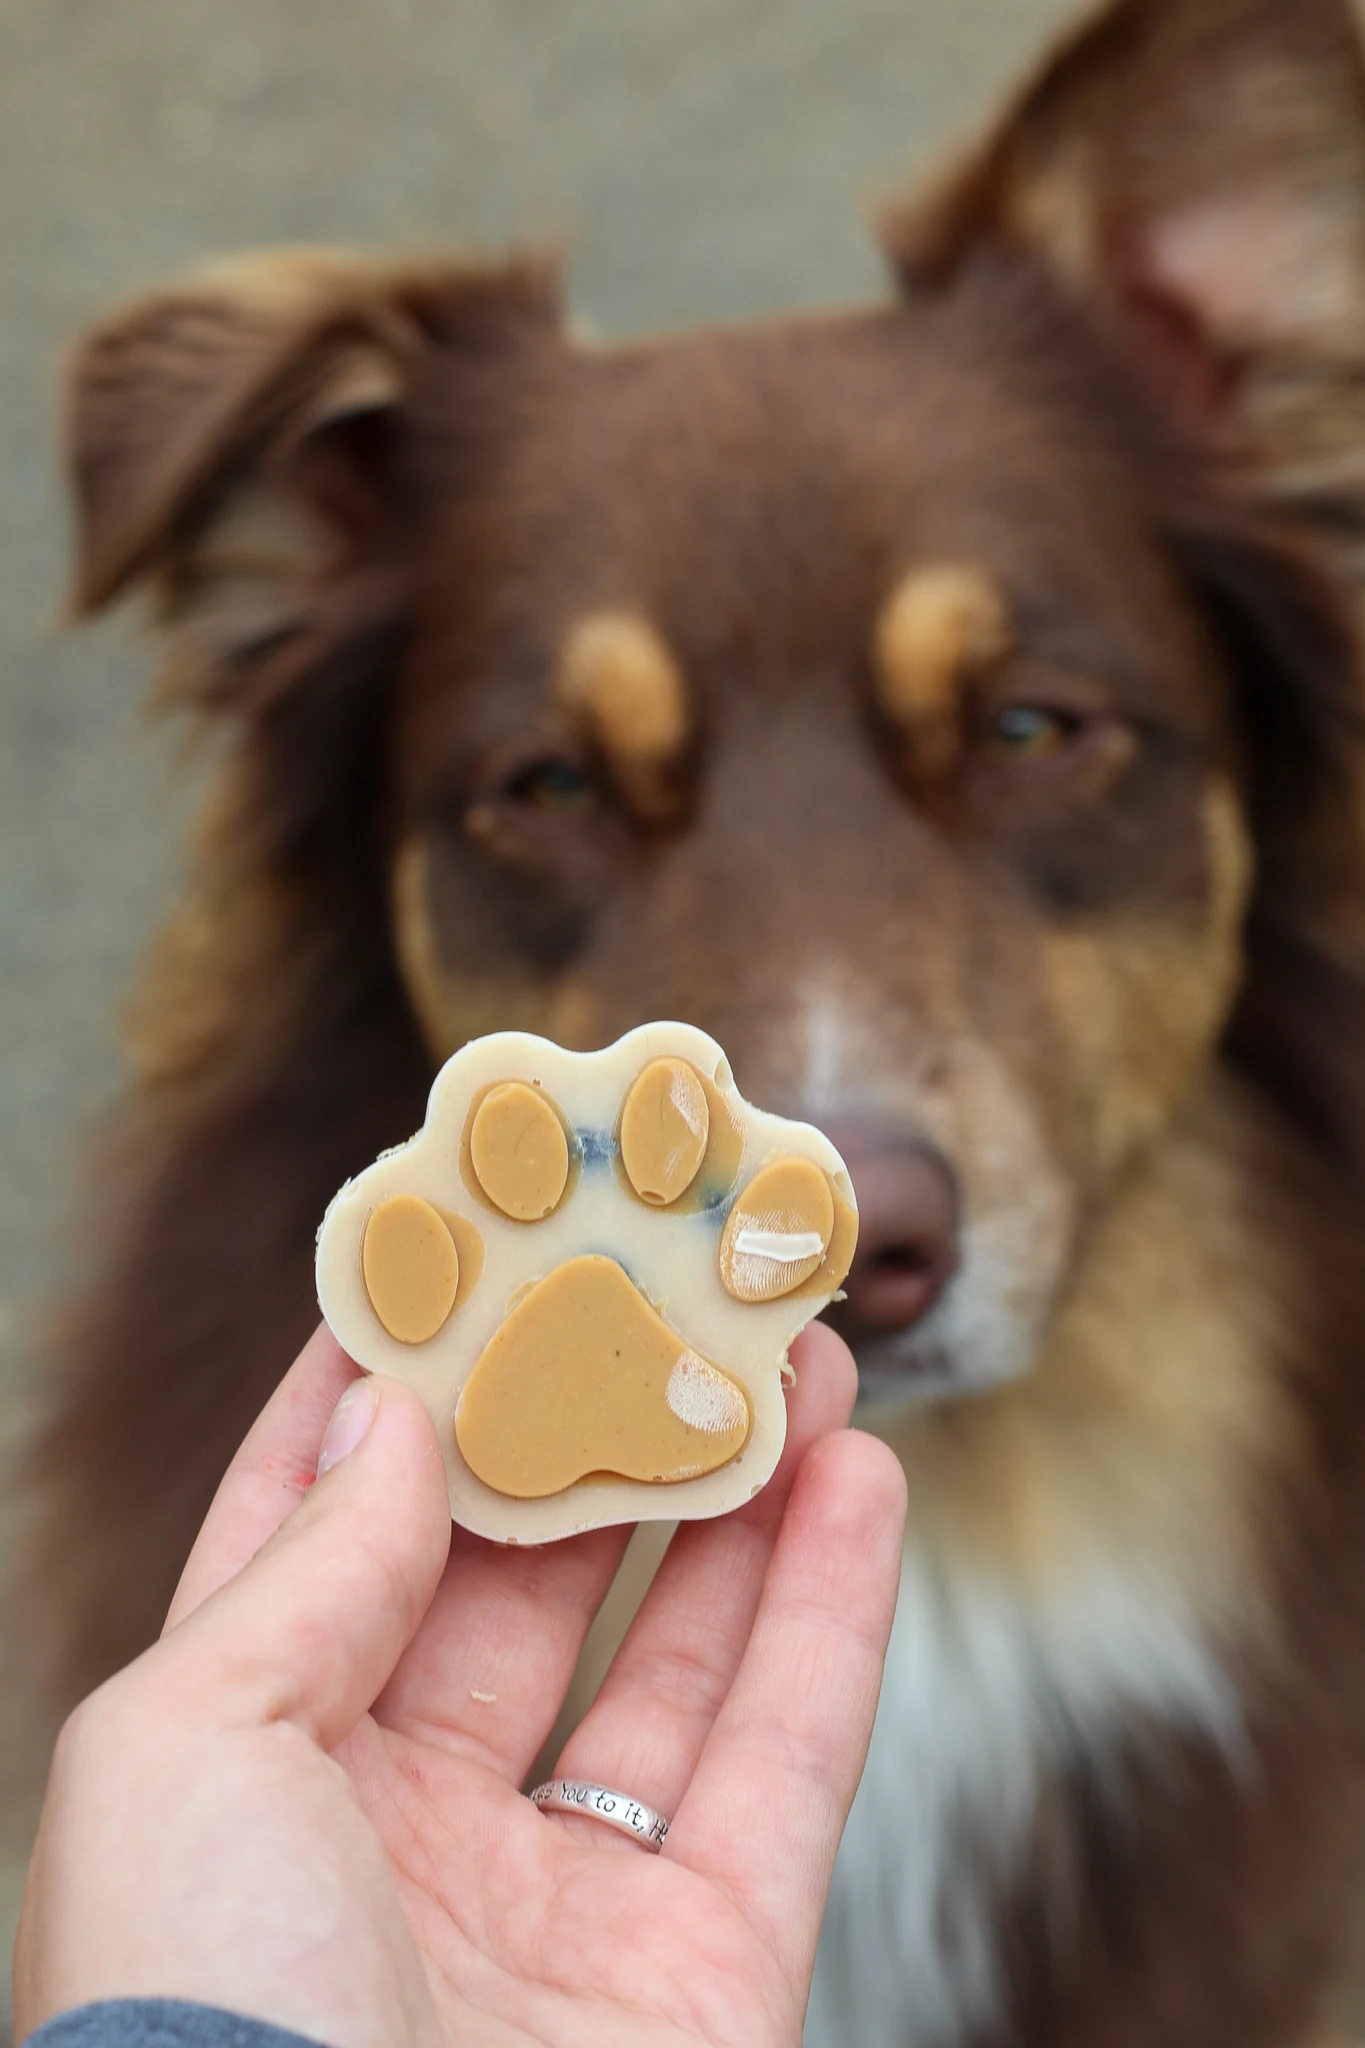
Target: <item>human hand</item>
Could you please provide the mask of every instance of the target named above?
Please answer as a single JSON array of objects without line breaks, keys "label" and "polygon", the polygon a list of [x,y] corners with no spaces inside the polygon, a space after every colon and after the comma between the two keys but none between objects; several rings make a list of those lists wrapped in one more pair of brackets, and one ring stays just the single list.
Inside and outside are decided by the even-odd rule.
[{"label": "human hand", "polygon": [[325,1330],[316,1333],[254,1428],[224,1480],[185,1572],[161,1641],[78,1709],[59,1740],[15,1950],[17,2038],[60,2011],[103,1997],[163,1996],[196,2000],[270,2020],[340,2048],[528,2048],[798,2043],[829,1874],[869,1739],[898,1578],[905,1497],[899,1465],[879,1442],[845,1430],[856,1381],[841,1340],[818,1324],[797,1341],[787,1449],[773,1481],[742,1511],[682,1527],[597,1697],[557,1768],[625,1790],[674,1819],[661,1856],[593,1821],[541,1815],[517,1789],[553,1725],[586,1632],[629,1534],[608,1529],[540,1549],[499,1549],[451,1527],[436,1431],[417,1397],[395,1381],[361,1380]]}]

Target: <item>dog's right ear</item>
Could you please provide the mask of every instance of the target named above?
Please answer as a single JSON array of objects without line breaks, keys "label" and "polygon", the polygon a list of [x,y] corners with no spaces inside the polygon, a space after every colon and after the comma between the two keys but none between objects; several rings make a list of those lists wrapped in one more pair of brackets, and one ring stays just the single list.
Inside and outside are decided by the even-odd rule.
[{"label": "dog's right ear", "polygon": [[233,260],[117,311],[77,345],[68,368],[66,458],[77,516],[77,560],[71,604],[77,615],[95,611],[137,583],[150,584],[172,643],[172,680],[205,700],[274,694],[329,647],[392,607],[403,575],[403,507],[397,503],[404,406],[443,360],[486,358],[559,323],[558,280],[549,264],[388,263],[340,253],[289,250]]},{"label": "dog's right ear", "polygon": [[1006,250],[1039,261],[1106,325],[1157,396],[1229,450],[1250,457],[1262,498],[1303,521],[1335,552],[1360,592],[1365,590],[1365,193],[1365,62],[1351,0],[1107,0],[1062,43],[976,146],[938,182],[886,216],[883,241],[908,290],[935,290],[984,252]]}]

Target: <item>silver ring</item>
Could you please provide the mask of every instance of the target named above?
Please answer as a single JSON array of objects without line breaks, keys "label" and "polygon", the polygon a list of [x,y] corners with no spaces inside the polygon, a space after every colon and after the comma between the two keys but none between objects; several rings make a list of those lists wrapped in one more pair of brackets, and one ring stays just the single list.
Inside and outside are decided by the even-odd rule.
[{"label": "silver ring", "polygon": [[564,1778],[554,1778],[537,1786],[529,1794],[530,1801],[543,1812],[554,1811],[594,1818],[630,1836],[652,1853],[659,1853],[667,1836],[670,1823],[653,1808],[622,1793],[594,1783]]}]

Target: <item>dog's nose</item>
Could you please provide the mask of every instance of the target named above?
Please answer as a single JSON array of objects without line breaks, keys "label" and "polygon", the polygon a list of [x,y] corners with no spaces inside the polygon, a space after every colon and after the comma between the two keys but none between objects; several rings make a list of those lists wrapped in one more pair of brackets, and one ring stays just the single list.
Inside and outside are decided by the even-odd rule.
[{"label": "dog's nose", "polygon": [[955,1269],[958,1261],[957,1194],[953,1173],[940,1153],[920,1139],[885,1126],[830,1127],[828,1134],[844,1156],[852,1179],[859,1209],[859,1238],[854,1260],[844,1284],[846,1300],[830,1308],[825,1317],[851,1342],[904,1330],[923,1317]]}]

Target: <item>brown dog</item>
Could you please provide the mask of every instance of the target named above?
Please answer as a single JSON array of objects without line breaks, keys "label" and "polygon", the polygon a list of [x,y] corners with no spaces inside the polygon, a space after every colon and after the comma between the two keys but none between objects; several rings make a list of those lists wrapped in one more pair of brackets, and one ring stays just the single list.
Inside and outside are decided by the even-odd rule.
[{"label": "brown dog", "polygon": [[549,271],[278,254],[219,269],[117,314],[82,346],[72,371],[71,462],[81,526],[80,608],[149,586],[172,652],[166,689],[222,735],[191,888],[144,985],[134,1101],[99,1183],[106,1266],[73,1328],[40,1461],[48,1505],[40,1599],[63,1689],[81,1689],[150,1636],[224,1459],[315,1318],[309,1253],[325,1201],[344,1176],[418,1125],[435,1061],[477,1031],[523,1025],[586,1048],[658,1013],[713,1030],[751,1097],[831,1128],[859,1185],[864,1232],[843,1311],[870,1405],[907,1463],[912,1503],[903,1595],[877,1737],[832,1900],[810,2034],[824,2043],[1311,2048],[1347,2009],[1365,1820],[1365,871],[1362,684],[1353,640],[1365,495],[1365,80],[1345,0],[1124,0],[1063,50],[964,169],[886,229],[901,295],[869,310],[598,352],[566,339]]}]

